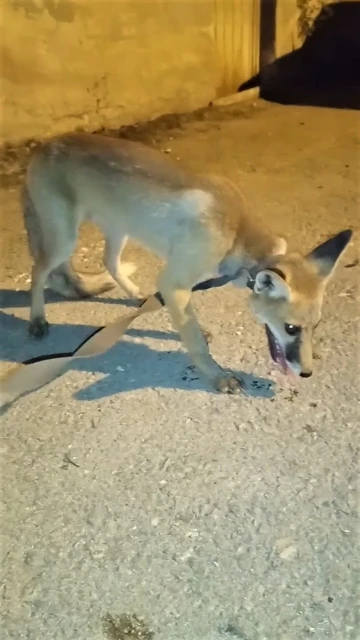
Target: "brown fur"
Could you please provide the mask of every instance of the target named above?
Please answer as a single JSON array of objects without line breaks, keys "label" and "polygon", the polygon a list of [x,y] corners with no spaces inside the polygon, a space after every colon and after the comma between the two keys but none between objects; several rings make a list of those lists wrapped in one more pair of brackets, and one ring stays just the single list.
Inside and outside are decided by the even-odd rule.
[{"label": "brown fur", "polygon": [[[24,189],[24,215],[34,262],[32,277],[32,298],[30,331],[35,335],[43,335],[46,329],[43,289],[46,283],[66,295],[73,293],[80,295],[106,290],[114,279],[130,295],[138,295],[138,290],[128,277],[131,267],[121,263],[121,253],[129,236],[166,260],[159,276],[158,285],[176,327],[193,361],[218,390],[232,393],[240,391],[242,382],[224,372],[210,355],[204,333],[198,323],[191,304],[191,288],[200,281],[218,274],[234,274],[241,268],[242,273],[235,284],[246,285],[248,271],[256,272],[252,306],[259,319],[269,325],[285,348],[289,341],[284,335],[284,323],[300,323],[309,336],[320,315],[323,294],[328,274],[322,272],[316,260],[286,254],[286,241],[272,236],[248,213],[239,188],[226,179],[216,176],[194,175],[175,164],[162,154],[137,143],[89,134],[70,134],[50,140],[36,153],[29,166]],[[95,277],[96,288],[87,285],[72,269],[70,260],[77,238],[80,224],[87,220],[93,221],[104,233],[106,243],[104,262],[113,280],[101,274]],[[298,372],[311,367],[311,337],[300,347],[305,359],[299,354]],[[330,272],[347,242],[341,250],[330,256]],[[274,267],[282,272],[281,277],[273,272]]]}]

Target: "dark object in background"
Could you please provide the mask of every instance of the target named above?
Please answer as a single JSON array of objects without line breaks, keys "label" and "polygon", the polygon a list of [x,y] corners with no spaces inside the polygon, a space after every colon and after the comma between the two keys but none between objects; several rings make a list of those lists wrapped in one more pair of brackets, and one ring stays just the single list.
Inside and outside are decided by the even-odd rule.
[{"label": "dark object in background", "polygon": [[260,41],[259,64],[260,70],[274,62],[276,57],[276,8],[277,0],[260,0]]},{"label": "dark object in background", "polygon": [[285,104],[297,104],[338,108],[360,109],[360,2],[351,0],[328,4],[322,8],[304,42],[302,47],[262,67],[260,73],[241,85],[237,91],[241,91],[260,85],[260,94],[264,99]]}]

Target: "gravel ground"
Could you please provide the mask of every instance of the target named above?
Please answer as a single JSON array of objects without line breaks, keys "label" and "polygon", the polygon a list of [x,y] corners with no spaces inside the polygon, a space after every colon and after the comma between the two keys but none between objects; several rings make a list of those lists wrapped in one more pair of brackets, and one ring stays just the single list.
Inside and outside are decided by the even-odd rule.
[{"label": "gravel ground", "polygon": [[[211,350],[222,365],[273,381],[273,391],[262,397],[225,397],[211,392],[191,367],[165,311],[141,319],[122,343],[104,357],[76,366],[50,385],[17,401],[2,417],[1,466],[2,493],[1,534],[3,639],[54,640],[309,640],[356,640],[359,636],[358,580],[359,574],[357,461],[359,412],[358,343],[358,267],[355,238],[329,287],[316,345],[318,357],[313,378],[291,382],[271,370],[263,332],[247,311],[246,294],[231,287],[195,295],[200,319],[215,335]],[[132,130],[128,135],[150,143],[197,169],[223,172],[240,183],[253,208],[275,232],[285,234],[291,245],[307,250],[330,233],[351,226],[359,229],[359,115],[354,111],[279,106],[258,102],[252,106],[209,111]],[[48,314],[53,326],[49,337],[39,345],[27,339],[29,260],[18,202],[18,187],[28,150],[8,148],[1,164],[3,174],[1,235],[3,246],[1,270],[2,312],[1,355],[3,372],[15,362],[39,353],[72,349],[93,329],[126,312],[126,303],[118,289],[107,297],[77,303],[49,297]],[[153,291],[158,260],[132,244],[126,254],[139,265],[135,280],[145,292]],[[84,268],[94,269],[100,262],[103,241],[96,230],[85,227],[76,260]]]}]

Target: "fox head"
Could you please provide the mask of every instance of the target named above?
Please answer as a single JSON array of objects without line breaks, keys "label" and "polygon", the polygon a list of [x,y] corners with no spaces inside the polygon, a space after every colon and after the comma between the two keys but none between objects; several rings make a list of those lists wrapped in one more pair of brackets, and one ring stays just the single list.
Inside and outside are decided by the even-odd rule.
[{"label": "fox head", "polygon": [[314,249],[306,256],[288,253],[270,258],[264,267],[255,274],[253,292],[250,298],[250,305],[257,319],[265,325],[271,358],[282,368],[284,373],[291,371],[302,377],[311,377],[313,370],[313,334],[320,320],[325,289],[339,259],[349,243],[352,236],[352,230],[345,230],[332,237]]}]

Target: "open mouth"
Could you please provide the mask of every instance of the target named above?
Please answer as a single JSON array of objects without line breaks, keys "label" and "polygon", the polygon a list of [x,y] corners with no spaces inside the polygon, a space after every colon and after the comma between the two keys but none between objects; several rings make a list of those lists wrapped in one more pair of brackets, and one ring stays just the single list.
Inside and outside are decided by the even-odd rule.
[{"label": "open mouth", "polygon": [[277,364],[283,374],[287,374],[291,371],[287,363],[284,351],[276,338],[266,323],[265,325],[266,335],[268,340],[268,344],[271,357],[275,364]]}]

